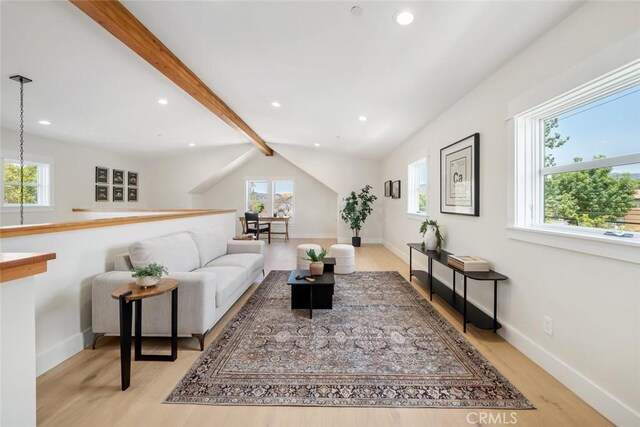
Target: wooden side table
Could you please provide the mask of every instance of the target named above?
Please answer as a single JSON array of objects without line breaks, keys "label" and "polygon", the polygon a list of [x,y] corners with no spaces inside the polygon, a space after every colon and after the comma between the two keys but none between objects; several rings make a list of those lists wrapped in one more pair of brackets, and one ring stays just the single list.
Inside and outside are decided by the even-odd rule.
[{"label": "wooden side table", "polygon": [[[129,387],[130,383],[131,357],[132,304],[135,304],[136,311],[135,326],[135,360],[152,361],[175,361],[177,357],[178,283],[175,279],[162,279],[157,285],[145,288],[138,286],[135,282],[131,282],[112,291],[112,297],[119,300],[120,322],[121,381],[121,387],[123,391]],[[171,355],[142,354],[142,300],[167,293],[172,292],[171,313]]]}]

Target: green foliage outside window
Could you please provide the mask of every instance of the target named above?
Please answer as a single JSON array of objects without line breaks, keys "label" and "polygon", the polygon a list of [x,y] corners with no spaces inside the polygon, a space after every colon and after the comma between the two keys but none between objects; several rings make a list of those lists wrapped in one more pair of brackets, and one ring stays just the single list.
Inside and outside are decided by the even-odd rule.
[{"label": "green foliage outside window", "polygon": [[[545,204],[544,208],[545,222],[549,223],[563,221],[571,225],[576,225],[586,227],[611,228],[635,206],[635,196],[636,190],[640,189],[640,180],[633,180],[629,173],[612,174],[612,167],[605,167],[595,169],[561,173],[546,176],[544,184]],[[546,120],[544,125],[545,137],[545,167],[555,166],[555,160],[551,150],[560,147],[569,141],[569,136],[565,138],[553,130],[558,127],[557,119]],[[622,228],[634,230],[636,226],[622,224]],[[575,163],[583,162],[583,158],[574,158]],[[593,158],[597,159],[605,157],[600,155]]]},{"label": "green foliage outside window", "polygon": [[[20,204],[20,165],[13,163],[5,163],[4,170],[4,204]],[[37,188],[38,168],[34,165],[24,165],[24,180],[25,184],[24,191],[24,204],[38,204],[37,195]]]}]

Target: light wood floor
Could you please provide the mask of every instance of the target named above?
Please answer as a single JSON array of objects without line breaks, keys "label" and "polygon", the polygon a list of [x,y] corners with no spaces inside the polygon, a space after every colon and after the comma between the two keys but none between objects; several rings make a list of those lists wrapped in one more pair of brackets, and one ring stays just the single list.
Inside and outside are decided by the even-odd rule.
[{"label": "light wood floor", "polygon": [[[51,426],[274,426],[343,426],[347,427],[368,426],[456,426],[483,425],[477,422],[479,410],[453,409],[270,407],[205,406],[161,403],[189,368],[202,353],[196,349],[196,339],[180,339],[178,360],[172,363],[162,362],[132,362],[131,388],[124,392],[120,391],[119,345],[117,339],[107,337],[100,341],[96,350],[86,349],[38,378],[37,383],[37,424]],[[503,423],[493,421],[492,425],[507,424],[513,425],[512,411],[518,426],[592,426],[611,425],[608,421],[560,383],[500,337],[488,331],[480,331],[471,326],[465,337],[536,406],[536,410],[506,411],[483,411],[502,417]],[[357,270],[396,270],[408,277],[408,265],[381,245],[357,247]],[[267,271],[295,267],[295,248],[300,241],[292,240],[287,243],[275,241],[268,247],[266,257]],[[207,345],[211,343],[222,327],[255,290],[254,284],[207,337]],[[460,330],[460,316],[444,305],[434,296],[433,304],[441,314]],[[425,287],[414,279],[413,286],[424,296],[428,296]],[[326,247],[334,242],[328,240],[315,241]],[[158,341],[158,348],[165,348],[166,342]],[[152,342],[148,350],[154,351]]]}]

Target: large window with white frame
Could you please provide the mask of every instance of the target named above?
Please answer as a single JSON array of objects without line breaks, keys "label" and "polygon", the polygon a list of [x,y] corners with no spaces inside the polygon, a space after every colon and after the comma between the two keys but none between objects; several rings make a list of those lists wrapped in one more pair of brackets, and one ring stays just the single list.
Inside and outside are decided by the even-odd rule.
[{"label": "large window with white frame", "polygon": [[640,60],[624,67],[515,117],[516,169],[515,226],[584,235],[603,235],[640,241]]},{"label": "large window with white frame", "polygon": [[[46,207],[51,206],[51,182],[50,171],[51,169],[49,164],[29,161],[24,161],[23,178],[24,186],[22,192],[22,199],[25,207]],[[21,195],[21,186],[20,161],[12,159],[2,159],[2,174],[3,178],[2,193],[2,206],[6,208],[16,207],[20,205]]]},{"label": "large window with white frame", "polygon": [[428,207],[427,188],[428,189],[427,159],[423,158],[408,165],[408,170],[407,211],[409,214],[422,215],[427,215]]},{"label": "large window with white frame", "polygon": [[294,213],[294,181],[290,179],[246,179],[246,196],[245,211],[260,213],[266,216],[293,217]]}]

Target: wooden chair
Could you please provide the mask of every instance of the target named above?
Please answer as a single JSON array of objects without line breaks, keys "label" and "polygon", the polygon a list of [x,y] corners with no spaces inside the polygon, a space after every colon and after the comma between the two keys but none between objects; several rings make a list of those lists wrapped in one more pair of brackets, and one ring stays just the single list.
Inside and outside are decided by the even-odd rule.
[{"label": "wooden chair", "polygon": [[256,237],[256,239],[260,239],[260,234],[266,232],[268,235],[268,242],[270,245],[271,237],[271,223],[266,223],[260,224],[259,214],[250,212],[245,212],[245,233],[250,234],[254,234]]}]

